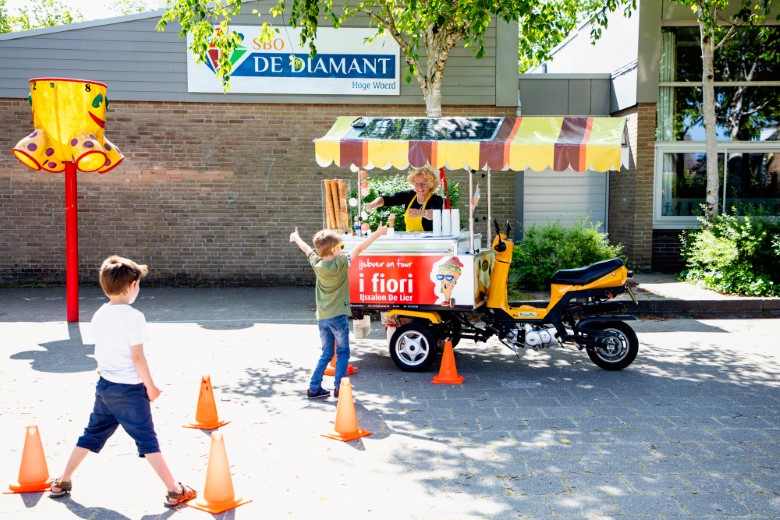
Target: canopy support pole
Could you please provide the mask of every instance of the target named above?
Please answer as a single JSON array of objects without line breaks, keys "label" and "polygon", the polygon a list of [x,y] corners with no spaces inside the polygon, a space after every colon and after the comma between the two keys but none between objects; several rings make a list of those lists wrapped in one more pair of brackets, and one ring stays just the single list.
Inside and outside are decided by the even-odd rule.
[{"label": "canopy support pole", "polygon": [[491,234],[492,209],[491,205],[492,201],[491,182],[491,171],[488,167],[487,172],[487,182],[488,206],[487,227],[487,231],[486,238],[487,236],[486,248],[492,247]]},{"label": "canopy support pole", "polygon": [[467,202],[469,209],[469,251],[474,254],[474,210],[472,202],[473,190],[473,178],[474,170],[469,170],[469,194]]}]

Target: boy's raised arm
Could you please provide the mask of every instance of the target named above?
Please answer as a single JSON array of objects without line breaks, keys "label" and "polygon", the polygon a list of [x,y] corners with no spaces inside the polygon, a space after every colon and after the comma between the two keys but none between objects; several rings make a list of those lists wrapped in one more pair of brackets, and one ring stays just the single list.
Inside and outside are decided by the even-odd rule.
[{"label": "boy's raised arm", "polygon": [[376,231],[356,246],[350,253],[350,257],[355,257],[359,255],[380,236],[387,234],[387,230],[388,228],[384,225],[380,224]]},{"label": "boy's raised arm", "polygon": [[296,227],[294,231],[290,234],[289,241],[296,243],[301,250],[307,255],[312,251],[312,248],[301,239],[298,233],[298,228]]}]

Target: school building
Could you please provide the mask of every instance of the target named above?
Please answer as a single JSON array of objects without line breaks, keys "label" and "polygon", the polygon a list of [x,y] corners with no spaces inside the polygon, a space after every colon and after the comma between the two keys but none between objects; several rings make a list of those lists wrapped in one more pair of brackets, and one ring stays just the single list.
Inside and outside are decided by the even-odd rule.
[{"label": "school building", "polygon": [[[28,99],[31,78],[77,78],[106,83],[109,103],[105,134],[125,154],[124,162],[106,174],[78,172],[79,272],[83,283],[94,282],[101,259],[114,252],[150,265],[149,283],[175,285],[276,285],[310,283],[313,279],[304,257],[287,239],[294,226],[308,237],[323,226],[322,179],[357,179],[347,168],[317,166],[313,140],[325,135],[339,116],[425,117],[425,105],[417,80],[403,81],[403,60],[390,40],[381,51],[364,50],[365,20],[355,19],[338,31],[320,28],[321,50],[359,58],[375,70],[386,64],[371,55],[395,56],[395,75],[376,79],[353,78],[335,85],[317,79],[318,70],[344,63],[306,62],[305,78],[252,74],[281,68],[297,42],[297,33],[281,26],[271,54],[259,55],[254,41],[260,22],[253,14],[243,14],[232,23],[244,33],[243,56],[237,56],[231,90],[224,94],[207,64],[195,65],[174,25],[159,33],[156,28],[162,11],[0,35],[0,150],[0,244],[0,284],[65,283],[64,175],[27,169],[9,151],[33,130]],[[501,221],[512,220],[517,228],[558,218],[564,223],[586,214],[603,225],[613,241],[622,243],[634,268],[674,268],[673,235],[694,221],[686,212],[698,193],[681,191],[679,178],[695,178],[703,143],[673,131],[656,138],[663,119],[678,117],[667,93],[693,89],[661,74],[675,69],[662,59],[661,49],[689,50],[691,19],[666,3],[642,2],[629,23],[634,43],[614,42],[607,33],[600,44],[622,51],[613,59],[574,60],[585,70],[573,72],[556,69],[567,48],[575,49],[579,34],[568,40],[544,74],[517,74],[517,25],[494,21],[485,37],[485,57],[475,60],[471,50],[457,47],[448,61],[441,104],[446,117],[584,116],[625,117],[628,165],[619,172],[492,172],[492,214]],[[746,162],[765,160],[766,186],[777,188],[774,138],[723,141],[724,158],[742,152]],[[450,170],[448,179],[466,189],[469,173]],[[778,93],[777,77],[761,81],[762,92]],[[477,217],[485,217],[486,203],[477,208]],[[396,174],[371,169],[369,175]],[[258,9],[265,12],[270,4],[258,2]],[[253,4],[245,4],[243,13],[251,13]],[[760,135],[771,135],[771,124]]]}]

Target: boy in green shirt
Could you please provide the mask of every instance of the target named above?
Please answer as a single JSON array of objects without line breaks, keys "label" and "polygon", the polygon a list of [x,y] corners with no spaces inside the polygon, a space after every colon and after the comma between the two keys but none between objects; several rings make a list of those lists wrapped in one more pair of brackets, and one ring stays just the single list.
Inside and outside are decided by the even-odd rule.
[{"label": "boy in green shirt", "polygon": [[334,387],[334,396],[338,397],[341,380],[346,374],[350,357],[349,340],[349,320],[351,313],[349,297],[348,269],[350,260],[358,255],[379,237],[387,233],[387,227],[380,224],[377,230],[359,244],[348,254],[343,254],[344,245],[339,234],[331,230],[322,230],[316,233],[313,238],[314,250],[299,237],[297,226],[288,239],[297,244],[306,255],[316,275],[316,313],[322,346],[322,352],[311,378],[307,394],[308,399],[328,397],[330,392],[322,388],[321,384],[326,367],[334,355],[334,342],[337,359],[335,368]]}]

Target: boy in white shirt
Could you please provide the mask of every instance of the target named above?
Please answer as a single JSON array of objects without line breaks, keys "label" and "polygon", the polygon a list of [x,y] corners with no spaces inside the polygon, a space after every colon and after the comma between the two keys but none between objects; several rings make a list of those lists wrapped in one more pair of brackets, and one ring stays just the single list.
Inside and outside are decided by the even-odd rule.
[{"label": "boy in white shirt", "polygon": [[196,491],[175,480],[162,456],[152,420],[150,403],[160,396],[161,390],[155,385],[143,351],[143,344],[147,339],[145,316],[141,312],[131,307],[140,292],[140,281],[148,272],[148,267],[118,256],[111,256],[104,261],[100,269],[100,285],[110,300],[95,313],[92,322],[95,345],[95,356],[100,377],[96,387],[95,401],[88,425],[78,440],[61,476],[52,482],[50,498],[61,498],[72,490],[71,476],[90,451],[98,453],[120,424],[136,443],[139,455],[147,459],[168,490],[163,505],[173,507],[197,497]]}]

